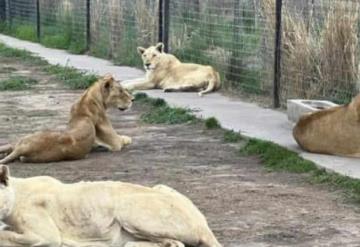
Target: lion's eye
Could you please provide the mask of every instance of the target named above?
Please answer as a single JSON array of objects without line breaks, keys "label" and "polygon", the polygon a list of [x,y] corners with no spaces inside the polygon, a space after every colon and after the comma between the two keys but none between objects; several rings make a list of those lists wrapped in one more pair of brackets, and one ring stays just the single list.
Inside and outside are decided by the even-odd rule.
[{"label": "lion's eye", "polygon": [[158,55],[154,54],[153,53],[153,57],[156,57]]}]

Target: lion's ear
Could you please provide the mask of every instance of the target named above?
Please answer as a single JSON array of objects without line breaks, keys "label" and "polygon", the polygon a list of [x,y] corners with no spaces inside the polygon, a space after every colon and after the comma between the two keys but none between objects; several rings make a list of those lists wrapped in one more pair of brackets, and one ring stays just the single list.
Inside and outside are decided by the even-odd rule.
[{"label": "lion's ear", "polygon": [[112,89],[112,87],[114,83],[114,78],[110,75],[106,75],[103,79],[103,87],[107,92],[111,87]]},{"label": "lion's ear", "polygon": [[142,47],[137,47],[137,50],[140,55],[142,55],[145,51],[146,49]]},{"label": "lion's ear", "polygon": [[9,183],[8,183],[10,175],[10,172],[8,166],[3,165],[1,166],[0,167],[0,184],[7,186],[8,186]]},{"label": "lion's ear", "polygon": [[164,51],[164,44],[163,43],[159,43],[156,45],[156,49],[161,53],[165,52]]}]

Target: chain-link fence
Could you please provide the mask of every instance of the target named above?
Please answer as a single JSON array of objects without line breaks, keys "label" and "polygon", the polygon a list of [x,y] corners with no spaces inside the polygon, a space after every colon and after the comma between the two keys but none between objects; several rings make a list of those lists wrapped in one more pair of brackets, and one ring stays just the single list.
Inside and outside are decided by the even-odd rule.
[{"label": "chain-link fence", "polygon": [[225,92],[237,92],[269,105],[278,102],[284,107],[288,98],[328,99],[341,103],[347,102],[357,93],[360,86],[359,66],[360,32],[359,2],[355,0],[57,0],[0,0],[0,19],[3,32],[24,39],[40,42],[47,46],[66,49],[76,53],[86,52],[96,56],[112,59],[119,65],[141,66],[141,60],[136,51],[137,46],[148,46],[160,41],[165,42],[170,52],[179,57],[182,61],[213,65],[221,74],[224,85]]},{"label": "chain-link fence", "polygon": [[282,69],[282,77],[280,94],[283,101],[289,98],[299,97],[302,98],[311,98],[329,99],[339,103],[345,103],[350,101],[353,96],[359,92],[360,80],[359,62],[360,42],[360,26],[359,9],[360,5],[359,1],[353,0],[342,1],[338,0],[325,0],[297,1],[286,1],[283,10]]}]

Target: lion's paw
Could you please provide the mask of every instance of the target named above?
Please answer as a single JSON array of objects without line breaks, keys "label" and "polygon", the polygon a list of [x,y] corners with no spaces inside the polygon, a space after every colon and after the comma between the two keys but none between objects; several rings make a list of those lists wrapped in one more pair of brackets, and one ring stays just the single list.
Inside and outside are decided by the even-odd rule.
[{"label": "lion's paw", "polygon": [[127,136],[123,136],[121,137],[124,145],[128,145],[132,143],[132,138]]},{"label": "lion's paw", "polygon": [[163,241],[161,246],[166,247],[184,247],[186,246],[182,243],[178,241],[172,240],[166,240],[164,241]]}]

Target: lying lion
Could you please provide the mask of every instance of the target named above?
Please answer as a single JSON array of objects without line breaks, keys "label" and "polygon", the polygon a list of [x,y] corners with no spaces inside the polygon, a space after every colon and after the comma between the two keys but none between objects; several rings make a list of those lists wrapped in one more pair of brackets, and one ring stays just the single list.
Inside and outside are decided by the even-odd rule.
[{"label": "lying lion", "polygon": [[212,68],[214,67],[195,64],[185,63],[181,63],[175,56],[164,52],[164,44],[160,43],[155,46],[152,46],[146,49],[142,47],[138,47],[138,51],[141,55],[146,73],[146,78],[142,80],[137,80],[134,82],[129,82],[123,85],[129,90],[163,89],[164,92],[189,91],[200,91],[199,96],[219,89],[221,85],[219,73]]},{"label": "lying lion", "polygon": [[360,157],[360,95],[358,95],[350,104],[331,108],[319,111],[303,116],[296,125],[293,131],[293,135],[298,144],[306,151],[317,153],[331,154],[345,156]]},{"label": "lying lion", "polygon": [[0,164],[5,164],[19,158],[24,162],[32,162],[36,163],[45,162],[53,162],[57,161],[82,159],[90,152],[95,143],[104,146],[110,150],[114,151],[118,151],[125,145],[131,143],[131,138],[126,136],[121,136],[116,133],[106,115],[106,110],[111,107],[124,110],[130,107],[134,98],[124,89],[110,76],[106,76],[90,87],[72,107],[71,114],[67,130],[62,132],[58,131],[46,131],[40,132],[27,136],[22,139],[15,145],[7,145],[0,147],[0,153],[11,153],[1,160]]},{"label": "lying lion", "polygon": [[0,231],[0,242],[1,246],[83,247],[182,247],[186,246],[201,247],[221,247],[210,229],[204,216],[188,198],[173,189],[163,185],[158,185],[151,188],[133,184],[118,182],[82,182],[74,184],[64,184],[54,178],[48,177],[14,178],[9,176],[8,166],[0,166],[0,219],[8,225],[10,230]]}]

